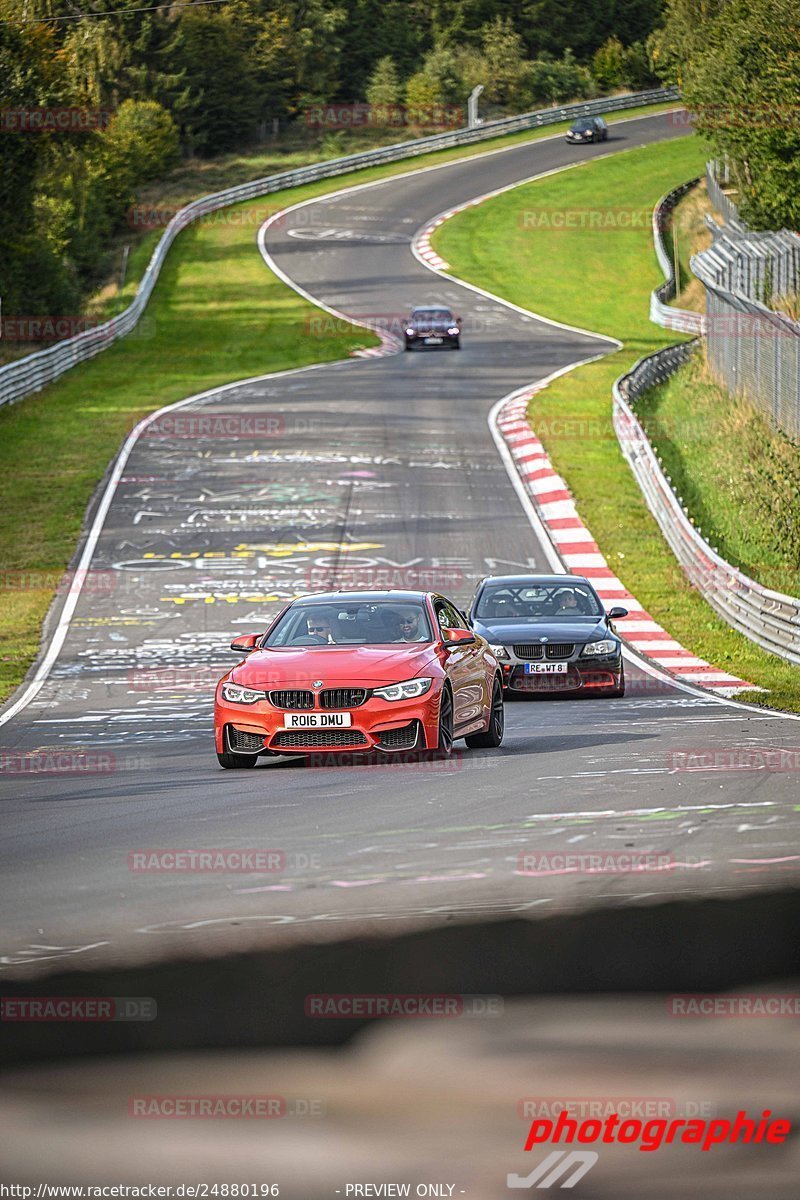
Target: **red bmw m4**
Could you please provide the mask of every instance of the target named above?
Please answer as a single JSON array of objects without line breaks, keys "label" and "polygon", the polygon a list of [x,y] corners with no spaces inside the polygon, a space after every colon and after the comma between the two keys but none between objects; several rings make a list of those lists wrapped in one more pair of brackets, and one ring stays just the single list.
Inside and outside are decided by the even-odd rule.
[{"label": "red bmw m4", "polygon": [[455,739],[464,738],[469,747],[499,747],[504,734],[502,674],[486,640],[473,632],[457,606],[439,594],[421,592],[372,591],[322,593],[292,601],[275,619],[265,633],[240,636],[230,646],[247,656],[218,683],[215,700],[215,736],[218,761],[225,769],[254,767],[259,755],[305,755],[328,751],[392,754],[404,751],[435,751],[449,757]]}]

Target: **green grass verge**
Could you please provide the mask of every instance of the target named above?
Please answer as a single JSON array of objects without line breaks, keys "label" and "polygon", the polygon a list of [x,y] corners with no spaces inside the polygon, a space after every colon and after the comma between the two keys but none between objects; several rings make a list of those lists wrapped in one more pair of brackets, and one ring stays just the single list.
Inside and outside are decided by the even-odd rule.
[{"label": "green grass verge", "polygon": [[[265,269],[255,242],[257,226],[266,214],[306,198],[413,169],[563,133],[565,125],[493,139],[470,149],[456,148],[350,174],[250,201],[236,208],[260,213],[258,220],[237,222],[235,215],[190,227],[175,240],[140,329],[34,396],[0,410],[0,662],[0,702],[19,684],[38,651],[42,623],[53,597],[55,582],[71,560],[89,500],[125,435],[142,416],[172,401],[241,378],[344,357],[357,348],[378,344],[375,337],[355,327],[338,329],[334,335],[318,335],[306,319],[317,311]],[[201,193],[298,164],[261,154],[246,158],[238,156],[202,177]],[[161,231],[146,232],[132,249],[122,303],[131,301]],[[176,206],[190,199],[191,178],[179,171],[173,184],[147,197],[147,203]],[[670,105],[634,109],[615,119],[658,112]],[[115,311],[121,298],[107,297],[105,302]]]},{"label": "green grass verge", "polygon": [[[505,193],[448,221],[435,233],[434,245],[456,274],[522,306],[552,318],[617,337],[624,349],[561,377],[530,400],[530,417],[556,468],[572,489],[580,512],[614,570],[640,601],[681,643],[716,666],[749,680],[770,691],[743,695],[750,701],[800,711],[800,672],[732,631],[690,586],[646,506],[632,474],[619,449],[611,421],[612,382],[640,357],[676,340],[674,335],[648,322],[649,294],[661,279],[648,228],[622,229],[619,221],[609,229],[533,227],[525,213],[578,212],[616,214],[652,207],[664,192],[701,171],[707,153],[698,138],[692,137],[596,161]],[[707,451],[705,426],[692,424],[695,459]]]},{"label": "green grass verge", "polygon": [[735,398],[713,381],[699,356],[662,385],[649,391],[637,405],[637,412],[668,473],[694,519],[724,558],[767,587],[793,595],[800,594],[800,457],[797,446],[773,427],[749,402]]}]

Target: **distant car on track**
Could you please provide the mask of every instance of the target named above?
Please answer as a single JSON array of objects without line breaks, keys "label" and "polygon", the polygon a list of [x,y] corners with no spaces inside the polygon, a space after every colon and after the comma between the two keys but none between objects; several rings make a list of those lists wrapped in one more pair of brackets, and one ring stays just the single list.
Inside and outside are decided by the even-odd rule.
[{"label": "distant car on track", "polygon": [[419,346],[428,346],[440,348],[448,347],[460,350],[461,318],[454,315],[449,308],[441,305],[415,307],[404,327],[405,349],[409,351]]},{"label": "distant car on track", "polygon": [[513,692],[551,694],[593,694],[611,697],[624,696],[625,684],[621,642],[612,622],[627,616],[627,609],[617,606],[606,612],[590,581],[578,575],[517,575],[485,577],[478,585],[468,614],[474,630],[488,641],[503,670],[504,687]]},{"label": "distant car on track", "polygon": [[599,116],[578,118],[572,125],[566,135],[566,141],[575,144],[605,141],[608,137],[608,128],[604,119]]},{"label": "distant car on track", "polygon": [[426,592],[371,591],[321,593],[290,602],[263,633],[236,637],[230,647],[248,656],[219,681],[215,701],[215,735],[218,760],[223,768],[253,767],[259,754],[306,755],[327,751],[369,752],[434,751],[449,757],[454,739],[464,738],[469,747],[497,747],[502,743],[504,724],[502,674],[486,640],[475,634],[458,608],[443,596]]}]

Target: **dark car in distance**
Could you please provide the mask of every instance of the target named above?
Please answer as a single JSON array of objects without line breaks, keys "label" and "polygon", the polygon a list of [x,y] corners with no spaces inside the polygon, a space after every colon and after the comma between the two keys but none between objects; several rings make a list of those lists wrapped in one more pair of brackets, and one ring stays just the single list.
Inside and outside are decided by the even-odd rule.
[{"label": "dark car in distance", "polygon": [[609,697],[623,697],[625,689],[622,644],[612,622],[627,616],[627,609],[614,606],[607,612],[590,582],[580,575],[557,575],[486,576],[478,585],[468,613],[471,627],[490,643],[493,654],[502,668],[504,688],[510,692],[537,694],[590,694]]},{"label": "dark car in distance", "polygon": [[419,346],[460,349],[461,318],[454,315],[450,309],[442,305],[415,307],[404,327],[405,349],[409,351]]},{"label": "dark car in distance", "polygon": [[576,144],[588,142],[598,142],[608,140],[608,128],[604,119],[598,116],[578,118],[572,125],[566,135],[566,140],[571,143]]}]

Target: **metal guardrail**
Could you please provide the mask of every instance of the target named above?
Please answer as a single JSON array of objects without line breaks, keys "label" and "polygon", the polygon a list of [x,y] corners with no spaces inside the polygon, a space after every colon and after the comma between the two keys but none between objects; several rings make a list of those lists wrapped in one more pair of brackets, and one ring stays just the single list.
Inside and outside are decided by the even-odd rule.
[{"label": "metal guardrail", "polygon": [[671,306],[668,302],[676,298],[678,283],[675,276],[674,264],[666,244],[664,234],[669,224],[670,215],[683,196],[700,182],[699,176],[674,189],[661,198],[654,209],[652,219],[653,239],[659,264],[665,276],[665,281],[651,293],[650,306],[650,320],[661,327],[685,333],[700,334],[705,330],[705,314]]},{"label": "metal guardrail", "polygon": [[358,153],[280,173],[233,187],[199,199],[179,210],[167,226],[152,255],[133,301],[129,307],[105,323],[46,349],[0,367],[0,405],[12,402],[39,390],[79,363],[91,359],[114,342],[132,331],[141,317],[151,296],[168,251],[178,234],[198,218],[229,205],[360,169],[429,153],[438,149],[470,145],[502,135],[555,124],[585,115],[602,114],[678,99],[678,91],[673,88],[664,88],[546,109],[489,122],[479,126],[426,137]]},{"label": "metal guardrail", "polygon": [[693,524],[664,471],[652,446],[634,411],[635,400],[647,389],[662,382],[689,358],[698,344],[696,339],[657,352],[642,359],[613,385],[613,423],[622,451],[630,466],[652,514],[690,581],[716,612],[734,628],[765,649],[793,663],[800,663],[800,599],[785,595],[762,586],[722,559]]}]

